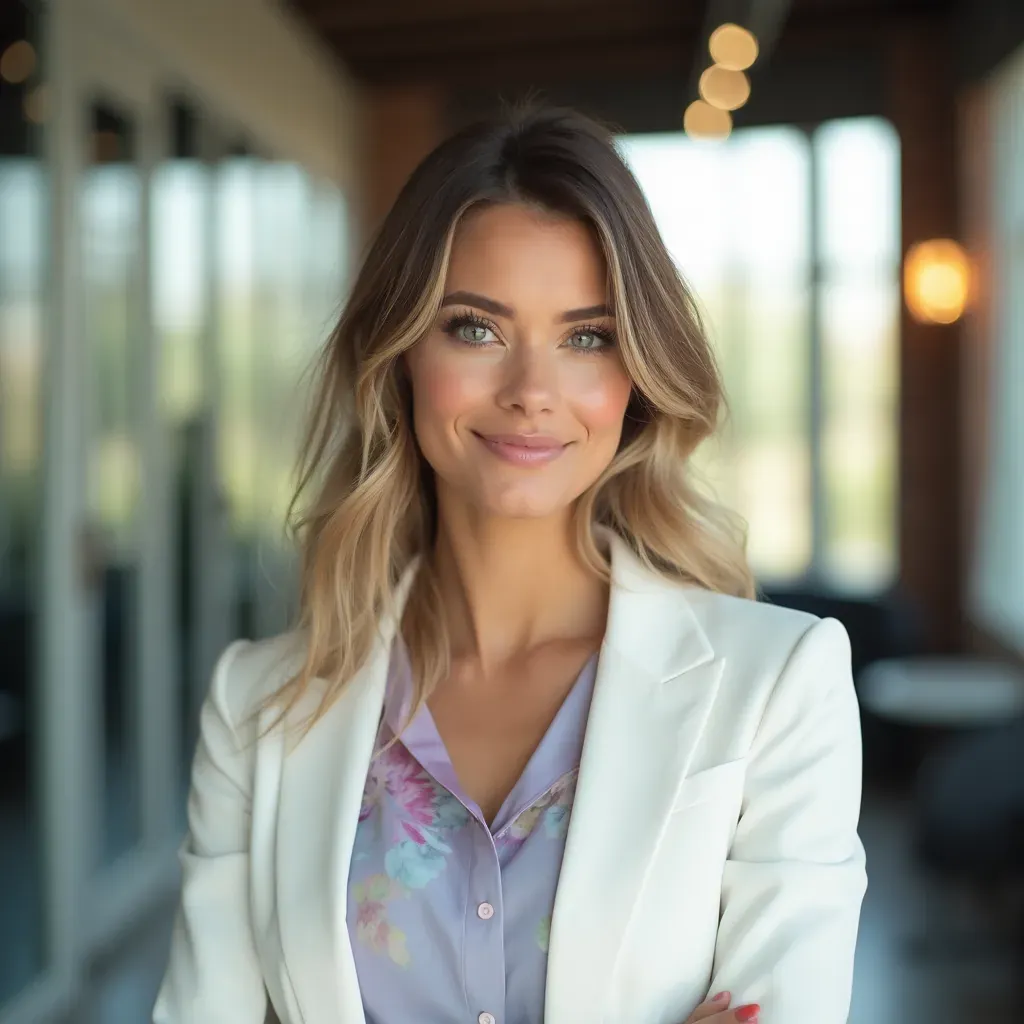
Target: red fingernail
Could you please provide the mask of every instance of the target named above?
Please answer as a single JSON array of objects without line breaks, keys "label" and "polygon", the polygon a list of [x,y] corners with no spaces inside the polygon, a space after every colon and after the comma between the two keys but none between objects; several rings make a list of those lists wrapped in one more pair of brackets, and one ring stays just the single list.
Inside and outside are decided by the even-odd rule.
[{"label": "red fingernail", "polygon": [[738,1021],[744,1022],[744,1024],[752,1024],[755,1022],[760,1010],[759,1004],[749,1004],[738,1008],[735,1012],[735,1016]]},{"label": "red fingernail", "polygon": [[730,997],[730,993],[727,991],[722,991],[713,996],[711,1001],[716,1003],[721,1002],[728,1001]]}]

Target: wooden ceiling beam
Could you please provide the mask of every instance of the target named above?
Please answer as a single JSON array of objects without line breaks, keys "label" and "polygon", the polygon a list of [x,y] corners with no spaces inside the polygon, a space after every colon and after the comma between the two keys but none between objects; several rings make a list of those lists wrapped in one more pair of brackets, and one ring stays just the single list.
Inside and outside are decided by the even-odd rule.
[{"label": "wooden ceiling beam", "polygon": [[[601,78],[679,76],[685,81],[698,51],[707,44],[701,37],[703,11],[679,5],[667,16],[656,17],[650,5],[606,18],[550,17],[541,21],[516,17],[483,22],[472,21],[438,31],[321,32],[351,72],[372,85],[426,81],[470,87],[475,82],[489,89],[570,81],[583,75]],[[942,2],[929,9],[918,0],[897,0],[892,11],[865,17],[864,3],[878,4],[882,0],[861,0],[858,8],[826,9],[809,0],[796,0],[777,45],[778,56],[786,58],[840,48],[846,50],[877,47],[879,38],[899,24],[924,25],[946,17]]]},{"label": "wooden ceiling beam", "polygon": [[402,32],[381,28],[352,31],[324,31],[327,37],[345,59],[355,62],[433,54],[439,59],[459,58],[472,63],[479,52],[487,52],[560,47],[563,58],[572,63],[578,73],[602,74],[602,69],[589,51],[591,44],[620,39],[626,45],[632,40],[653,38],[680,39],[693,37],[700,24],[683,13],[667,14],[622,9],[597,17],[584,19],[560,17],[545,19],[542,24],[516,15],[482,21],[455,22],[442,26],[423,26],[415,31]]},{"label": "wooden ceiling beam", "polygon": [[637,14],[647,11],[659,11],[670,17],[680,10],[687,17],[698,18],[701,6],[700,0],[633,0],[629,4],[618,0],[489,0],[484,4],[477,0],[374,0],[364,3],[354,3],[350,0],[298,0],[293,4],[311,24],[328,31],[340,31],[389,27],[401,30],[434,24],[483,21],[511,17],[544,19],[551,18],[587,18],[624,10]]},{"label": "wooden ceiling beam", "polygon": [[[565,48],[561,44],[549,47],[535,45],[528,48],[507,50],[481,50],[472,63],[428,53],[406,56],[400,59],[386,58],[354,60],[341,54],[351,72],[366,83],[384,85],[426,81],[446,87],[485,87],[489,90],[570,82],[581,78],[581,64],[566,58]],[[597,70],[594,77],[610,79],[678,74],[681,78],[694,49],[695,35],[676,39],[661,37],[628,40],[618,39],[595,40],[587,46],[587,58]]]}]

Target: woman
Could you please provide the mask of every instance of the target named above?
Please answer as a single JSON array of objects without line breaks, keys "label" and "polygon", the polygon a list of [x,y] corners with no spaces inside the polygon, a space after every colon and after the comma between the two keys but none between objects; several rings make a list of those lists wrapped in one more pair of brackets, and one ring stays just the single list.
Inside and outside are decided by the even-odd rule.
[{"label": "woman", "polygon": [[835,1024],[846,1020],[865,861],[856,831],[860,794],[859,731],[846,636],[838,624],[755,602],[739,531],[692,487],[688,457],[717,424],[722,386],[695,308],[664,247],[639,188],[602,130],[573,113],[537,111],[468,129],[440,146],[415,172],[376,238],[324,358],[302,477],[304,570],[302,627],[284,638],[229,647],[214,675],[195,764],[181,910],[155,1019],[162,1024],[261,1024],[269,1002],[283,1024],[575,1024],[681,1024],[685,1021]]}]

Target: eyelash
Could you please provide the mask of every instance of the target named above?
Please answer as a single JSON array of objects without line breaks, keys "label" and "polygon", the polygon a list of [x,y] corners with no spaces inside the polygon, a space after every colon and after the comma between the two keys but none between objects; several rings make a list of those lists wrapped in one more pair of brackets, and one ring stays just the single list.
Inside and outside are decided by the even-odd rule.
[{"label": "eyelash", "polygon": [[[452,315],[443,322],[442,331],[468,347],[483,347],[487,342],[472,343],[460,338],[454,338],[458,329],[465,326],[477,326],[491,331],[495,334],[499,333],[497,326],[491,321],[473,312],[463,311]],[[582,334],[591,334],[603,341],[605,345],[590,349],[570,346],[574,351],[586,355],[599,354],[613,347],[616,343],[615,331],[605,326],[591,325],[582,325],[573,330],[569,338]]]}]

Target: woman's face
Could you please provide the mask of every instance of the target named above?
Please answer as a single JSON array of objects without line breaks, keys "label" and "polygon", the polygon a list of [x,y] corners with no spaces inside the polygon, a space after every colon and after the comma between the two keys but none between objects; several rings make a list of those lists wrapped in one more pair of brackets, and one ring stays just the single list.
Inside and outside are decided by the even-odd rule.
[{"label": "woman's face", "polygon": [[616,453],[632,386],[616,347],[603,255],[589,228],[575,220],[511,204],[486,207],[465,217],[454,237],[442,308],[432,330],[406,355],[413,396],[415,432],[422,452],[435,471],[440,498],[464,501],[485,515],[505,517],[545,517],[565,510],[598,478]]}]

